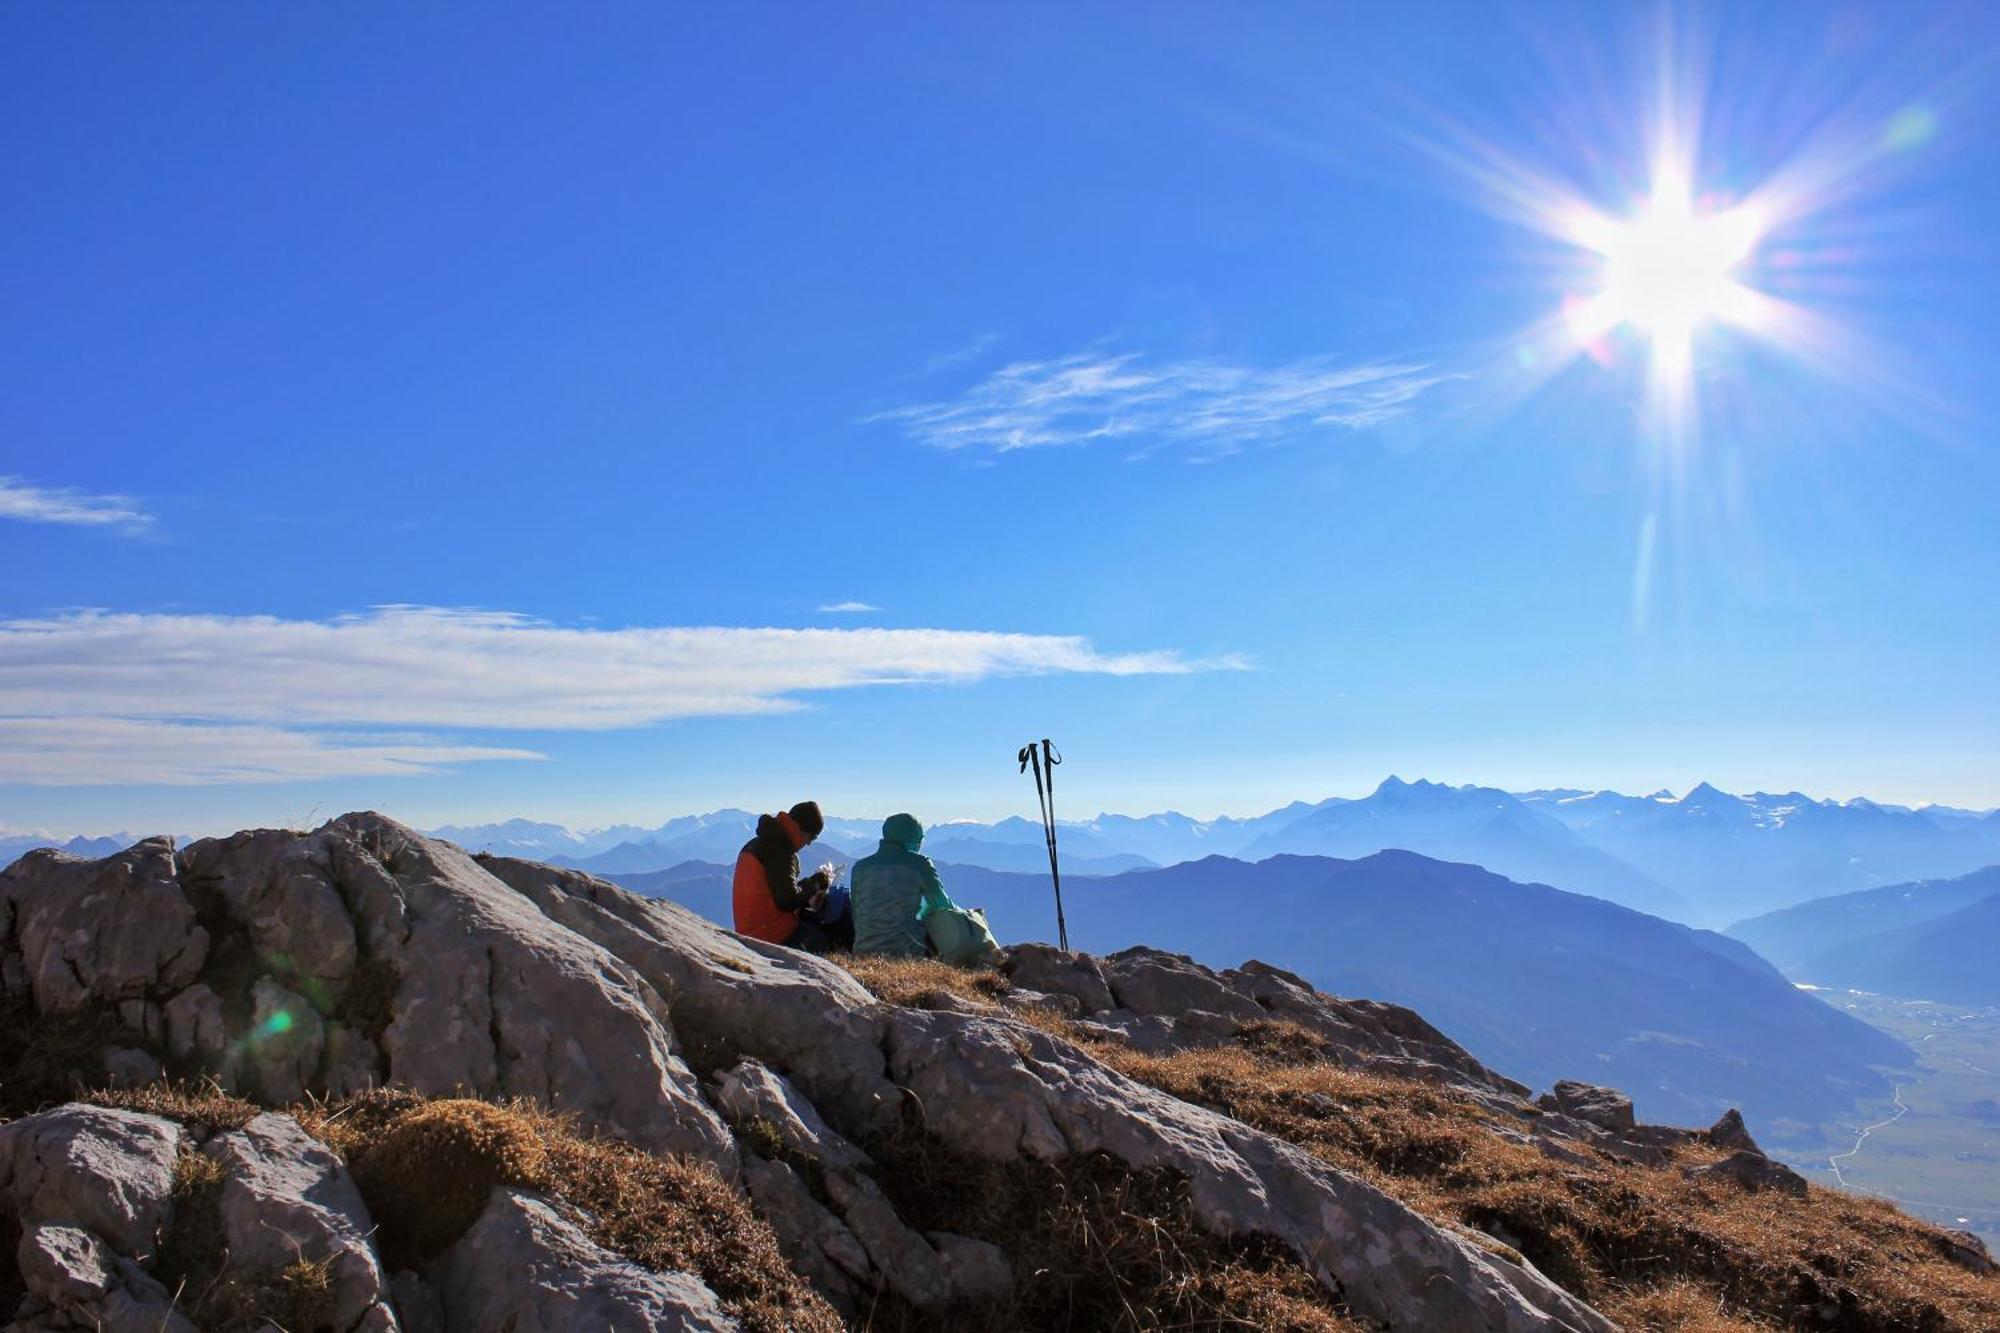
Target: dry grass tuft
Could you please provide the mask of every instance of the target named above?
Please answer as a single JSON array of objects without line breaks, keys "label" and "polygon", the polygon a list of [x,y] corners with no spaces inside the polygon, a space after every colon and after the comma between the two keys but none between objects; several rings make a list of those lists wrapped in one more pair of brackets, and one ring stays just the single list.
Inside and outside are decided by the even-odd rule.
[{"label": "dry grass tuft", "polygon": [[1761,1322],[1751,1322],[1727,1313],[1722,1302],[1713,1291],[1693,1282],[1672,1281],[1630,1294],[1621,1305],[1621,1318],[1628,1333],[1764,1333],[1771,1326]]},{"label": "dry grass tuft", "polygon": [[549,1185],[547,1153],[532,1121],[514,1109],[469,1099],[444,1099],[418,1105],[401,1113],[350,1157],[352,1173],[379,1228],[378,1243],[389,1270],[415,1267],[445,1250],[477,1220],[495,1185],[516,1185],[539,1190]]},{"label": "dry grass tuft", "polygon": [[256,1105],[226,1092],[212,1079],[196,1082],[157,1082],[134,1089],[98,1089],[87,1093],[84,1099],[94,1104],[160,1116],[210,1132],[237,1130],[248,1124],[261,1110]]},{"label": "dry grass tuft", "polygon": [[527,1102],[428,1101],[406,1091],[384,1089],[333,1106],[299,1108],[301,1122],[347,1157],[380,1230],[378,1240],[392,1270],[403,1257],[434,1254],[472,1225],[495,1183],[518,1184],[554,1196],[581,1212],[580,1223],[595,1242],[649,1268],[694,1272],[715,1291],[731,1315],[750,1333],[834,1333],[843,1327],[836,1313],[789,1267],[772,1232],[743,1197],[707,1166],[670,1160],[579,1131],[574,1121]]},{"label": "dry grass tuft", "polygon": [[827,957],[850,972],[875,996],[890,1003],[917,1008],[935,1007],[938,995],[947,994],[979,1003],[991,1003],[1012,987],[1008,979],[993,970],[959,968],[931,958],[905,958],[876,955],[833,954]]},{"label": "dry grass tuft", "polygon": [[791,1268],[767,1223],[757,1216],[746,1199],[708,1166],[657,1157],[617,1142],[577,1134],[568,1123],[539,1113],[553,1190],[589,1215],[589,1231],[597,1242],[651,1268],[693,1271],[717,1293],[732,1316],[750,1333],[835,1333],[844,1326],[838,1316]]}]

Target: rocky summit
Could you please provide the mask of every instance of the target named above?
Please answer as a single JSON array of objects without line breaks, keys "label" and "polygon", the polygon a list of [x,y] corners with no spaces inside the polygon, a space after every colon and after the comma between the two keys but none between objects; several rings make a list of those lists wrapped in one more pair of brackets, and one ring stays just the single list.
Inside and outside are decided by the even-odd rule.
[{"label": "rocky summit", "polygon": [[2000,1326],[2000,1280],[1976,1239],[1918,1224],[1883,1204],[1820,1191],[1763,1154],[1739,1116],[1700,1131],[1642,1125],[1616,1090],[1563,1082],[1541,1097],[1480,1063],[1408,1009],[1320,994],[1295,975],[1253,962],[1223,972],[1150,948],[1100,958],[1021,944],[997,972],[859,958],[844,965],[739,938],[682,909],[568,869],[466,852],[374,814],[351,814],[311,832],[261,830],[179,846],[155,838],[98,860],[34,851],[0,875],[0,1102],[11,1119],[0,1129],[0,1312],[10,1330],[333,1330],[1227,1328],[1466,1330],[1970,1329]]}]

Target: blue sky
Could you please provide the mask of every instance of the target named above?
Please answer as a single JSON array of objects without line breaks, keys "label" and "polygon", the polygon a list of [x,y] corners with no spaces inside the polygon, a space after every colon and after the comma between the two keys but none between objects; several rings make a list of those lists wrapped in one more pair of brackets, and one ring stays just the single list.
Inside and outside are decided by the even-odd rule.
[{"label": "blue sky", "polygon": [[[1011,751],[1043,733],[1063,746],[1066,808],[1246,813],[1404,775],[1515,786],[1723,787],[1999,805],[2000,459],[1994,447],[1999,150],[1991,137],[2000,20],[1988,6],[1753,5],[1671,10],[1599,5],[1003,6],[12,6],[0,11],[6,208],[0,226],[0,822],[14,827],[219,829],[376,807],[421,824],[524,814],[590,824],[816,796],[840,811],[985,817],[1033,807]],[[1702,325],[1678,415],[1660,405],[1659,344],[1631,325],[1564,340],[1602,265],[1547,217],[1579,203],[1621,219],[1649,194],[1651,145],[1673,118],[1705,210],[1775,199],[1740,278],[1791,312],[1774,326]]]}]

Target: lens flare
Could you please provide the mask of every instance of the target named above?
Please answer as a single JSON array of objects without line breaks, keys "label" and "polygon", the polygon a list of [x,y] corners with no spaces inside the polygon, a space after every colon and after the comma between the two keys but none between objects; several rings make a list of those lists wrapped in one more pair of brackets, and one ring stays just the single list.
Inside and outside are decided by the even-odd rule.
[{"label": "lens flare", "polygon": [[1669,170],[1656,177],[1650,196],[1632,215],[1618,219],[1593,211],[1580,211],[1567,228],[1574,242],[1599,256],[1597,290],[1564,310],[1571,334],[1586,347],[1619,326],[1630,325],[1649,339],[1655,382],[1683,391],[1697,333],[1708,322],[1754,325],[1760,309],[1754,293],[1738,276],[1766,230],[1758,211],[1747,206],[1707,212],[1694,204],[1685,174]]},{"label": "lens flare", "polygon": [[[1394,141],[1442,168],[1441,191],[1509,225],[1507,244],[1495,247],[1495,290],[1525,295],[1529,321],[1497,335],[1468,376],[1467,415],[1494,424],[1523,411],[1628,452],[1645,500],[1634,557],[1633,624],[1647,623],[1655,578],[1673,578],[1727,543],[1757,559],[1752,488],[1768,461],[1801,439],[1875,447],[1875,436],[1964,442],[1965,417],[1934,385],[1933,342],[1897,284],[1939,250],[1933,205],[1891,193],[1933,171],[1952,142],[1986,42],[1956,17],[1909,32],[1894,59],[1870,59],[1866,76],[1746,46],[1688,6],[1660,7],[1652,24],[1590,52],[1550,33],[1532,107],[1487,120],[1441,88],[1393,126]],[[1838,20],[1827,18],[1827,41],[1839,45]]]}]

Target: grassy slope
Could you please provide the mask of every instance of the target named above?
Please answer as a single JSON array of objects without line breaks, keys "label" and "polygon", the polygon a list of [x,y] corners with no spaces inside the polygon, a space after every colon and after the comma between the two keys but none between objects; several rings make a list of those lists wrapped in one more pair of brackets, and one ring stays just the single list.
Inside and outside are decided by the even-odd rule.
[{"label": "grassy slope", "polygon": [[[1033,1020],[1069,1037],[1126,1075],[1191,1101],[1214,1107],[1355,1172],[1439,1222],[1472,1225],[1518,1248],[1544,1272],[1632,1329],[1712,1333],[1816,1326],[1863,1330],[1983,1330],[2000,1328],[2000,1279],[1973,1275],[1946,1260],[1938,1231],[1882,1202],[1815,1187],[1806,1200],[1683,1179],[1682,1168],[1717,1159],[1716,1150],[1686,1146],[1656,1169],[1599,1156],[1589,1168],[1559,1161],[1501,1137],[1502,1118],[1449,1089],[1342,1068],[1320,1060],[1312,1034],[1273,1022],[1234,1047],[1150,1057],[1090,1037],[1052,1013]],[[878,997],[920,1007],[941,991],[976,1000],[989,999],[1007,986],[996,974],[963,972],[932,963],[858,959],[849,967]]]},{"label": "grassy slope", "polygon": [[[1945,1261],[1937,1231],[1880,1202],[1816,1188],[1805,1201],[1684,1180],[1680,1167],[1714,1159],[1713,1150],[1689,1147],[1660,1169],[1599,1157],[1586,1166],[1556,1161],[1502,1136],[1506,1118],[1451,1090],[1328,1064],[1313,1034],[1274,1020],[1227,1047],[1158,1058],[1098,1040],[1054,1013],[1033,1012],[1029,1020],[1072,1039],[1126,1075],[1235,1116],[1367,1178],[1435,1220],[1480,1228],[1634,1330],[1728,1333],[1797,1327],[1942,1333],[2000,1328],[2000,1278],[1978,1277]],[[1012,1305],[928,1321],[883,1295],[863,1315],[864,1328],[901,1329],[1264,1329],[1348,1333],[1360,1328],[1275,1246],[1211,1238],[1194,1225],[1183,1181],[1098,1159],[1001,1165],[955,1156],[915,1128],[866,1145],[883,1165],[881,1181],[912,1225],[978,1236],[1003,1244],[1015,1261],[1019,1287]],[[532,1105],[427,1100],[392,1091],[292,1111],[350,1161],[395,1260],[417,1259],[454,1239],[494,1181],[532,1186],[577,1206],[597,1242],[647,1265],[699,1272],[749,1330],[834,1330],[843,1324],[783,1260],[769,1227],[711,1170],[674,1163],[592,1136]],[[309,1325],[320,1277],[306,1268],[248,1292],[230,1281],[202,1202],[213,1184],[190,1162],[183,1208],[161,1258],[182,1305],[214,1329]],[[19,1023],[0,1023],[0,1114],[16,1115],[67,1097],[73,1072],[91,1061],[103,1037],[88,1024]],[[942,993],[987,1001],[1007,988],[1005,978],[928,963],[857,959],[850,969],[884,1001],[925,1007]],[[257,1108],[231,1098],[158,1086],[96,1097],[213,1129],[242,1124]]]}]

